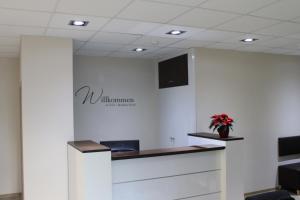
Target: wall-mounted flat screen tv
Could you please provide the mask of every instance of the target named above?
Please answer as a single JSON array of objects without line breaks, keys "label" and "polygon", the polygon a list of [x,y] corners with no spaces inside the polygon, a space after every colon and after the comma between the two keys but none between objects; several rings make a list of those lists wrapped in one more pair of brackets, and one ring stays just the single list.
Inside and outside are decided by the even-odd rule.
[{"label": "wall-mounted flat screen tv", "polygon": [[181,86],[188,85],[188,56],[189,55],[185,54],[183,55],[159,62],[158,66],[159,70],[159,87],[160,89],[165,88]]}]

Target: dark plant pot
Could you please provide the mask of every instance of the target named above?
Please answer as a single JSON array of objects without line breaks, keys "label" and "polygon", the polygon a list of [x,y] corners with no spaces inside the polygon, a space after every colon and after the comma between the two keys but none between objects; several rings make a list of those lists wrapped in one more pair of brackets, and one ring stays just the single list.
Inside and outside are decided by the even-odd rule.
[{"label": "dark plant pot", "polygon": [[227,126],[222,126],[217,129],[217,130],[219,134],[220,138],[228,138],[229,134],[229,127]]}]

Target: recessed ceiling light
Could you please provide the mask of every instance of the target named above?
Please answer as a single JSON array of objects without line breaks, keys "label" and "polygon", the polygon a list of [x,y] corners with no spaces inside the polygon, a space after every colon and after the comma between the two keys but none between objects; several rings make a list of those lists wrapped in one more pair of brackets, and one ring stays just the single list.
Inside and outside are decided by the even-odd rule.
[{"label": "recessed ceiling light", "polygon": [[147,50],[148,49],[140,48],[137,48],[133,49],[133,51],[138,52],[142,52]]},{"label": "recessed ceiling light", "polygon": [[255,38],[244,38],[246,39],[242,39],[241,42],[249,43],[252,42],[259,40]]},{"label": "recessed ceiling light", "polygon": [[173,35],[180,35],[186,33],[186,31],[178,30],[173,30],[171,31],[166,33],[166,34]]},{"label": "recessed ceiling light", "polygon": [[69,25],[74,26],[87,26],[89,22],[89,21],[74,20],[71,20],[69,24]]}]

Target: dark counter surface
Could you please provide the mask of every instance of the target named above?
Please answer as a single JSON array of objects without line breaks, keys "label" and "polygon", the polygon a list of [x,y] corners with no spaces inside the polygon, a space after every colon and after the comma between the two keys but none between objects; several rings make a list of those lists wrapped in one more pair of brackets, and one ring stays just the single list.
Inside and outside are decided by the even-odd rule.
[{"label": "dark counter surface", "polygon": [[143,158],[154,157],[171,155],[184,154],[191,153],[206,152],[211,151],[222,150],[226,148],[223,146],[211,145],[207,145],[205,146],[189,146],[185,147],[169,148],[157,149],[149,150],[145,150],[133,152],[120,152],[112,153],[112,160],[121,160],[130,159]]},{"label": "dark counter surface", "polygon": [[218,140],[223,141],[231,141],[240,140],[244,140],[244,138],[242,137],[238,137],[230,136],[227,138],[220,138],[220,137],[216,132],[215,134],[211,133],[200,132],[198,133],[189,133],[188,136],[199,137],[210,139]]},{"label": "dark counter surface", "polygon": [[68,144],[72,146],[76,149],[83,153],[100,152],[106,151],[110,151],[110,148],[109,148],[105,146],[89,140],[84,140],[86,141],[76,141],[68,142]]}]

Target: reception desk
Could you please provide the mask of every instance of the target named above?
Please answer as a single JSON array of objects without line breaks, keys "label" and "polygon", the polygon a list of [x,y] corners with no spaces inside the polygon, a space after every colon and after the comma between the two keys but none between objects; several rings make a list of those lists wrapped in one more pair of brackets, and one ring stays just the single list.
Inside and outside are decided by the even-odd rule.
[{"label": "reception desk", "polygon": [[194,145],[186,147],[158,149],[133,152],[127,152],[111,153],[110,149],[104,146],[91,141],[68,142],[69,166],[70,200],[156,200],[178,200],[182,199],[191,200],[221,200],[222,196],[222,153],[225,149],[225,146],[212,144],[198,145]]}]

